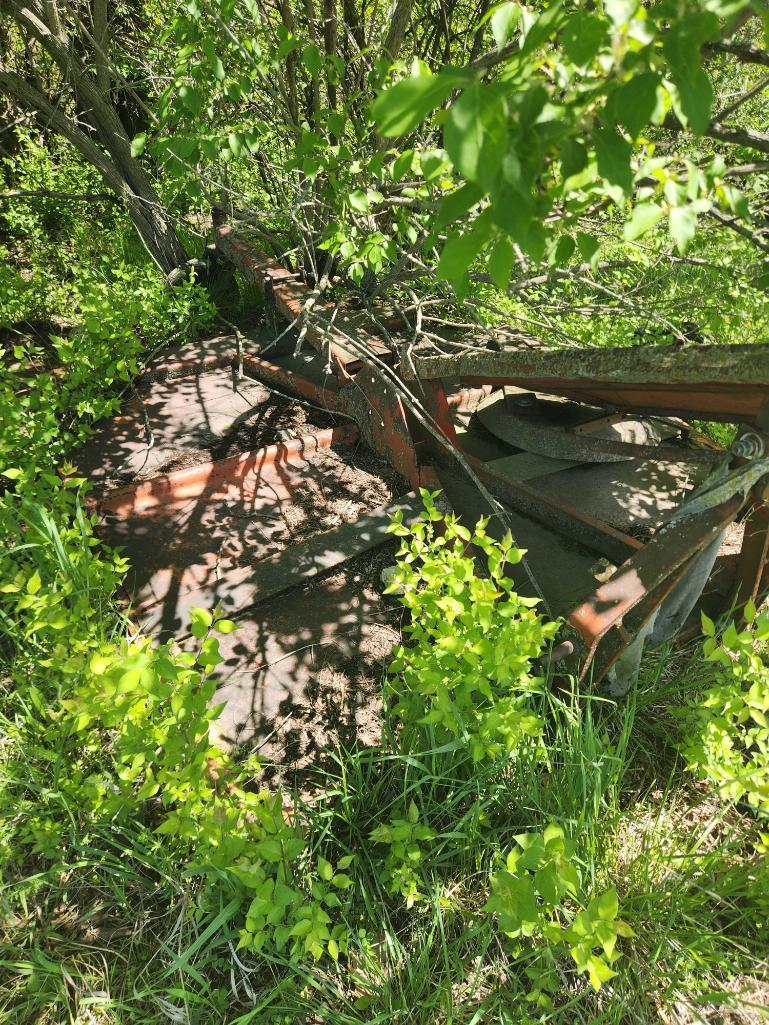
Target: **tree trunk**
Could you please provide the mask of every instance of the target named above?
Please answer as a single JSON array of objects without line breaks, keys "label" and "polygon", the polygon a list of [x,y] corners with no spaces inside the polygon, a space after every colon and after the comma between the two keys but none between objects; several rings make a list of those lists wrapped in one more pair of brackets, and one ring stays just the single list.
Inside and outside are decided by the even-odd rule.
[{"label": "tree trunk", "polygon": [[97,168],[107,186],[124,202],[131,221],[152,259],[165,274],[184,264],[189,257],[177,236],[169,213],[160,200],[150,179],[138,159],[132,155],[130,140],[111,100],[106,59],[101,40],[96,44],[98,77],[94,77],[83,66],[61,24],[55,0],[47,0],[44,11],[6,0],[7,9],[23,31],[32,35],[45,50],[71,85],[79,108],[88,112],[88,120],[94,131],[95,138],[82,129],[42,92],[24,78],[0,66],[0,81],[21,106],[33,112],[39,121],[53,128],[75,146],[83,158]]},{"label": "tree trunk", "polygon": [[8,90],[20,105],[33,112],[43,126],[51,127],[73,145],[84,159],[98,170],[107,187],[124,203],[132,223],[154,262],[166,274],[187,261],[188,255],[178,239],[166,210],[158,198],[143,170],[137,175],[134,168],[129,178],[88,135],[75,125],[73,121],[50,103],[46,97],[17,74],[0,70],[0,86]]}]

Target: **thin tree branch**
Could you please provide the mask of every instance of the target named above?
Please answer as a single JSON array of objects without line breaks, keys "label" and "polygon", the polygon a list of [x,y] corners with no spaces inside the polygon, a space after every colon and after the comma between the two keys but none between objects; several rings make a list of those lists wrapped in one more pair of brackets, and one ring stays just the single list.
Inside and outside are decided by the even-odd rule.
[{"label": "thin tree branch", "polygon": [[701,50],[707,54],[727,54],[734,57],[743,63],[754,64],[769,68],[769,52],[760,49],[750,44],[742,44],[723,41],[706,43]]},{"label": "thin tree branch", "polygon": [[72,193],[41,189],[33,190],[20,189],[0,194],[0,201],[18,198],[51,198],[81,201],[101,201],[118,202],[117,197],[109,193]]}]

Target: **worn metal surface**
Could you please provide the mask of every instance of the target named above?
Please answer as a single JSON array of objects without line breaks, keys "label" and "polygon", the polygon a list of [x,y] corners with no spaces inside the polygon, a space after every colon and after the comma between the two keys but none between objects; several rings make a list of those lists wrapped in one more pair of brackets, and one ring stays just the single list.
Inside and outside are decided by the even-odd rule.
[{"label": "worn metal surface", "polygon": [[571,350],[523,349],[503,352],[463,353],[456,356],[414,356],[409,366],[401,368],[405,379],[417,374],[421,379],[458,378],[467,385],[490,384],[500,386],[511,384],[541,392],[565,396],[575,400],[648,413],[740,422],[753,422],[769,395],[769,345],[693,346],[648,346]]},{"label": "worn metal surface", "polygon": [[[189,611],[194,607],[213,608],[217,603],[228,616],[238,617],[258,603],[267,601],[381,545],[391,537],[388,531],[393,513],[402,512],[405,522],[410,522],[422,508],[422,502],[413,492],[387,506],[359,516],[355,521],[346,523],[295,545],[274,556],[261,559],[255,564],[236,566],[217,579],[180,590],[176,598],[174,636],[181,638],[188,634],[190,627]],[[135,613],[143,629],[149,633],[168,628],[165,602],[154,600],[136,608]]]},{"label": "worn metal surface", "polygon": [[759,502],[754,505],[746,519],[742,546],[736,570],[736,587],[734,595],[734,601],[738,609],[742,610],[748,601],[758,602],[769,590],[769,579],[767,579],[767,567],[769,563],[769,505]]},{"label": "worn metal surface", "polygon": [[383,341],[362,328],[353,317],[340,313],[333,307],[325,303],[314,303],[314,321],[308,303],[314,295],[300,276],[289,272],[248,240],[237,236],[230,226],[225,224],[217,228],[216,243],[221,252],[237,267],[245,277],[259,288],[287,321],[301,326],[309,343],[320,352],[328,353],[344,378],[362,366],[360,354],[351,350],[345,335],[354,339],[367,351],[388,362],[392,361],[392,352]]},{"label": "worn metal surface", "polygon": [[419,469],[414,441],[403,404],[395,388],[385,383],[370,371],[360,371],[352,382],[342,386],[335,400],[334,408],[345,413],[354,419],[367,443],[403,475],[412,487],[418,486]]},{"label": "worn metal surface", "polygon": [[676,521],[658,533],[655,538],[621,566],[615,575],[569,615],[569,622],[578,632],[590,649],[613,627],[621,623],[624,616],[650,593],[658,592],[673,576],[677,570],[710,544],[737,515],[746,502],[741,495],[734,495],[718,506]]},{"label": "worn metal surface", "polygon": [[[611,436],[599,439],[591,434],[599,425],[582,422],[603,408],[677,417],[690,417],[752,423],[769,399],[769,346],[645,346],[632,349],[560,351],[533,348],[442,356],[414,355],[414,363],[399,369],[404,378],[420,377],[425,406],[446,438],[464,451],[472,468],[546,554],[538,564],[548,598],[563,591],[552,579],[570,573],[580,591],[574,595],[571,620],[588,646],[587,661],[599,675],[644,632],[660,604],[677,586],[697,557],[747,502],[747,495],[714,492],[703,508],[693,505],[684,518],[660,531],[647,546],[606,521],[614,514],[604,505],[599,516],[590,513],[588,481],[576,475],[614,471],[608,461],[622,460],[624,480],[603,480],[607,491],[623,509],[622,523],[659,523],[645,509],[633,520],[624,489],[632,490],[642,469],[665,462],[663,492],[673,506],[722,455],[661,444],[657,435],[623,441]],[[359,340],[351,353],[329,323],[334,314],[316,302],[308,287],[225,229],[219,245],[271,298],[285,319],[303,323],[309,342],[332,357],[343,386],[311,393],[325,405],[346,411],[358,424],[364,437],[415,485],[426,474],[417,457],[426,453],[448,466],[450,459],[416,427],[414,434],[396,389],[355,360],[365,350],[381,355],[355,324],[341,330]],[[501,418],[481,410],[480,421],[508,444],[528,450],[526,455],[488,461],[495,446],[469,429],[459,410],[476,407],[480,398],[448,397],[445,381],[458,385],[512,389],[522,409],[526,404],[522,389],[570,401],[539,403],[539,422],[508,407]],[[608,582],[595,589],[591,579],[567,569],[572,542],[622,565]],[[769,533],[761,519],[747,533],[739,575],[752,586],[761,576],[755,565],[766,557]],[[635,495],[641,506],[657,504],[659,488],[654,486]],[[542,474],[541,488],[515,478],[516,466],[529,481]],[[316,323],[302,313],[308,301],[318,315]],[[612,411],[600,424],[605,432],[618,417]],[[678,479],[680,465],[691,466],[691,479]],[[291,387],[308,387],[300,374]],[[552,420],[546,405],[557,407]],[[602,487],[596,476],[591,487]]]},{"label": "worn metal surface", "polygon": [[155,476],[146,481],[110,490],[94,502],[99,512],[115,514],[139,514],[176,501],[201,498],[225,484],[247,492],[257,483],[266,471],[278,468],[298,458],[309,458],[318,451],[336,445],[352,444],[358,437],[357,428],[352,423],[336,428],[325,429],[303,437],[270,445],[252,452],[240,453],[224,459],[204,462],[172,473]]},{"label": "worn metal surface", "polygon": [[[708,467],[685,463],[663,463],[647,460],[630,460],[609,464],[589,464],[569,467],[536,479],[536,487],[547,495],[578,506],[585,512],[623,531],[648,538],[649,534],[663,525],[687,497],[707,477]],[[532,459],[541,457],[527,456]]]},{"label": "worn metal surface", "polygon": [[295,394],[325,408],[333,409],[338,389],[338,382],[333,375],[318,372],[317,360],[311,361],[301,357],[286,356],[269,358],[244,353],[242,358],[244,374],[266,382],[287,394]]},{"label": "worn metal surface", "polygon": [[579,508],[546,494],[531,484],[511,480],[489,468],[489,464],[484,464],[469,457],[468,460],[474,471],[496,497],[513,509],[554,530],[566,538],[572,538],[582,545],[616,563],[625,561],[630,555],[643,547],[641,542],[586,513]]},{"label": "worn metal surface", "polygon": [[679,462],[683,459],[712,466],[723,459],[723,455],[704,449],[692,449],[679,446],[661,444],[659,434],[652,425],[639,421],[619,422],[607,426],[602,418],[594,432],[587,432],[588,423],[579,432],[533,422],[525,416],[512,413],[501,399],[480,409],[476,414],[486,429],[513,447],[552,458],[590,463],[610,463],[632,458]]},{"label": "worn metal surface", "polygon": [[[508,511],[507,519],[516,544],[526,549],[526,557],[533,574],[545,591],[550,608],[554,616],[565,616],[583,596],[597,585],[593,572],[596,560],[592,552],[571,540],[565,539],[535,520]],[[481,516],[491,516],[488,531],[491,536],[501,538],[506,528],[483,498],[475,485],[466,478],[449,469],[440,469],[437,483],[448,497],[455,512],[469,529],[473,528]],[[521,565],[510,566],[508,571],[522,593],[533,596],[531,582]]]}]

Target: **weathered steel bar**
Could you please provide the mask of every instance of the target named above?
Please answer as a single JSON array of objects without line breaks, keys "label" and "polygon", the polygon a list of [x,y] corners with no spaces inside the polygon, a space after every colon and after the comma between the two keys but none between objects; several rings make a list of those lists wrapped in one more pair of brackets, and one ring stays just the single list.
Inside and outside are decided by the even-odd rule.
[{"label": "weathered steel bar", "polygon": [[463,353],[456,356],[414,356],[411,366],[401,368],[404,379],[459,378],[464,385],[515,385],[539,392],[560,395],[578,401],[658,415],[670,415],[739,422],[753,422],[769,395],[769,345],[697,346],[658,346],[573,350],[523,349],[503,352]]},{"label": "weathered steel bar", "polygon": [[672,572],[653,590],[647,591],[625,616],[618,620],[597,640],[588,648],[582,659],[579,675],[582,680],[590,675],[595,682],[599,682],[622,655],[624,650],[636,640],[648,622],[677,585],[686,575],[695,559],[693,557]]},{"label": "weathered steel bar", "polygon": [[737,585],[734,599],[734,603],[738,610],[742,610],[748,601],[756,602],[769,587],[766,570],[769,559],[769,505],[762,502],[754,505],[745,521],[743,541],[737,565]]},{"label": "weathered steel bar", "polygon": [[173,609],[169,610],[166,598],[136,609],[144,631],[172,629],[177,638],[187,636],[190,628],[190,608],[202,605],[207,608],[217,605],[229,615],[237,615],[259,603],[266,601],[382,544],[390,538],[389,529],[392,515],[400,510],[408,521],[417,516],[422,507],[421,499],[413,492],[387,506],[362,515],[354,523],[345,523],[267,559],[231,571],[220,580],[191,588],[178,595]]},{"label": "weathered steel bar", "polygon": [[570,505],[542,492],[530,484],[510,479],[496,472],[490,466],[471,456],[465,457],[474,471],[496,497],[520,513],[546,525],[566,537],[570,537],[589,549],[619,564],[644,547],[640,541],[612,527],[608,524]]},{"label": "weathered steel bar", "polygon": [[432,380],[422,383],[423,403],[426,410],[444,435],[452,444],[456,444],[457,439],[456,430],[443,381]]},{"label": "weathered steel bar", "polygon": [[242,360],[244,369],[248,370],[259,380],[273,385],[278,389],[301,396],[318,405],[332,409],[336,400],[338,388],[336,379],[331,374],[324,384],[317,384],[304,375],[271,362],[261,357],[243,354]]},{"label": "weathered steel bar", "polygon": [[[305,330],[306,340],[319,351],[330,352],[344,378],[362,365],[361,358],[346,347],[344,336],[332,328],[318,327],[309,315],[309,301],[314,295],[304,282],[274,261],[252,243],[238,236],[230,225],[224,224],[216,229],[216,243],[221,252],[240,270],[243,275],[273,301],[281,316]],[[366,332],[364,337],[356,325],[343,315],[335,317],[335,309],[324,303],[319,303],[316,308],[354,337],[359,336],[366,348],[381,359],[392,362],[392,353],[388,346],[379,339]]]},{"label": "weathered steel bar", "polygon": [[325,429],[304,437],[278,443],[250,452],[242,453],[219,460],[207,461],[134,484],[112,489],[93,499],[91,504],[100,512],[124,515],[148,511],[170,502],[201,496],[225,481],[243,481],[293,458],[306,456],[334,445],[353,444],[360,435],[355,425],[347,424],[339,427]]},{"label": "weathered steel bar", "polygon": [[[513,447],[557,459],[569,459],[583,462],[608,463],[634,458],[667,462],[689,462],[715,466],[724,459],[723,453],[705,449],[686,448],[674,445],[639,443],[587,433],[583,424],[580,432],[560,427],[547,426],[523,416],[515,415],[497,403],[479,412],[479,419],[490,432]],[[603,418],[597,423],[603,427]]]},{"label": "weathered steel bar", "polygon": [[714,541],[727,525],[733,521],[747,500],[737,493],[717,506],[700,513],[680,519],[662,530],[646,545],[620,567],[615,574],[569,616],[569,622],[578,632],[590,650],[613,627],[622,622],[623,617],[650,593],[654,592],[675,574],[676,570]]}]

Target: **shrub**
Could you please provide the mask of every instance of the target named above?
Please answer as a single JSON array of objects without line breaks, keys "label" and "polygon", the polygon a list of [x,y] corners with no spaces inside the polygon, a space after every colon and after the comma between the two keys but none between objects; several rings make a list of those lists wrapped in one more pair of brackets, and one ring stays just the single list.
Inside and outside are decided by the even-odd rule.
[{"label": "shrub", "polygon": [[551,995],[561,987],[555,969],[557,957],[567,949],[579,973],[587,973],[593,988],[599,990],[602,984],[617,975],[611,966],[620,955],[616,949],[617,937],[631,937],[635,934],[628,924],[618,918],[618,898],[615,888],[587,899],[582,890],[580,874],[575,857],[575,846],[559,825],[551,824],[541,834],[527,833],[516,836],[516,847],[507,855],[506,868],[491,877],[491,893],[484,910],[498,915],[498,928],[508,937],[516,941],[515,946],[519,953],[529,948],[534,954],[526,973],[534,986],[528,997],[541,1006],[551,1010]]},{"label": "shrub", "polygon": [[[533,700],[542,693],[544,680],[533,671],[533,662],[557,628],[557,623],[546,623],[533,611],[539,599],[518,596],[505,568],[520,561],[524,553],[514,547],[509,532],[498,542],[487,534],[488,520],[480,520],[472,533],[454,515],[441,513],[435,505],[436,494],[421,490],[426,512],[411,526],[405,525],[399,513],[389,530],[401,539],[397,567],[387,591],[399,592],[399,599],[412,615],[405,629],[411,643],[397,648],[389,670],[389,686],[395,698],[394,713],[409,727],[433,726],[440,740],[458,738],[470,748],[474,762],[511,753],[523,742],[536,743],[543,727]],[[489,576],[476,575],[472,547],[483,552]]]},{"label": "shrub", "polygon": [[765,660],[765,644],[769,637],[769,611],[758,612],[752,602],[745,609],[746,628],[739,632],[733,621],[719,634],[714,623],[703,613],[702,624],[706,638],[702,650],[705,661],[715,667],[715,680],[698,699],[689,703],[685,711],[686,727],[682,750],[689,768],[698,778],[712,782],[724,798],[734,801],[744,800],[761,815],[769,815],[769,669]]}]

